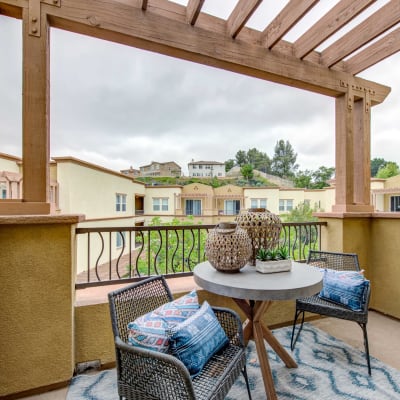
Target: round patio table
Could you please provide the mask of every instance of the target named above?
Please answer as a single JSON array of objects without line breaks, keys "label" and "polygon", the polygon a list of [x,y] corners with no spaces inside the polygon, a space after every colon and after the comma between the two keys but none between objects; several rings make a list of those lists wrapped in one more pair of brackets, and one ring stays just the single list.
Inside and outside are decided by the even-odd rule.
[{"label": "round patio table", "polygon": [[213,268],[210,263],[207,261],[194,266],[194,279],[197,284],[207,291],[232,298],[248,318],[242,325],[246,344],[250,339],[254,339],[259,360],[266,393],[269,400],[277,399],[271,370],[264,342],[264,338],[285,364],[289,368],[296,368],[297,364],[289,354],[274,336],[267,326],[263,324],[262,317],[274,301],[281,300],[290,300],[315,294],[322,289],[322,273],[316,268],[302,263],[292,262],[292,271],[263,274],[256,271],[255,267],[247,265],[237,273],[220,272]]}]

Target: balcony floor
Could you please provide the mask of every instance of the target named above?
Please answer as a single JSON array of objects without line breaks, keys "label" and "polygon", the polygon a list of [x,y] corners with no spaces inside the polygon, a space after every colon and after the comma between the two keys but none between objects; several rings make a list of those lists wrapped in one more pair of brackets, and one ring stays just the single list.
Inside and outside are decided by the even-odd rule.
[{"label": "balcony floor", "polygon": [[[385,363],[399,370],[400,370],[400,321],[383,315],[376,312],[370,311],[369,315],[368,332],[368,336],[371,355]],[[363,351],[364,349],[361,329],[356,323],[352,322],[329,318],[324,318],[311,322],[316,326],[334,336]],[[67,388],[65,388],[37,395],[25,397],[26,400],[66,400]]]}]

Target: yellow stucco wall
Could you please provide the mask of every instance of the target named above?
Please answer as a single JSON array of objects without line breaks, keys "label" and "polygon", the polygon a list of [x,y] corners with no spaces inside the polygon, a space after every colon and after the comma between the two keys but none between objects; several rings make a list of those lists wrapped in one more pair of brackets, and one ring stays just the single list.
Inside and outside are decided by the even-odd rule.
[{"label": "yellow stucco wall", "polygon": [[330,251],[357,253],[359,258],[360,267],[365,270],[365,275],[371,282],[371,298],[370,307],[378,311],[400,319],[400,264],[398,253],[400,242],[400,216],[392,213],[382,213],[380,214],[372,214],[361,217],[354,216],[325,218],[320,216],[321,221],[327,221],[328,225],[322,229],[322,249]]},{"label": "yellow stucco wall", "polygon": [[[102,365],[115,362],[115,354],[113,338],[109,312],[108,303],[103,302],[98,304],[77,306],[75,310],[75,362],[78,363],[89,361],[99,360]],[[291,325],[295,309],[295,301],[277,301],[272,305],[263,321],[270,327],[285,325]],[[242,320],[246,318],[232,299],[223,296],[219,296],[200,289],[198,291],[200,304],[206,300],[213,306],[227,307],[233,309],[238,312]],[[175,298],[183,295],[185,292],[174,293]]]},{"label": "yellow stucco wall", "polygon": [[388,216],[374,218],[372,223],[370,249],[370,272],[373,291],[372,294],[372,307],[379,311],[400,319],[400,260],[399,256],[400,236],[400,218],[398,218]]},{"label": "yellow stucco wall", "polygon": [[0,397],[9,394],[66,382],[72,377],[74,365],[73,348],[73,312],[75,272],[72,267],[74,263],[72,221],[77,218],[69,217],[65,219],[57,217],[26,217],[17,218],[21,223],[14,223],[13,218],[0,217],[0,240],[2,251],[0,262],[1,301],[0,312],[0,330],[2,337],[0,344]]}]

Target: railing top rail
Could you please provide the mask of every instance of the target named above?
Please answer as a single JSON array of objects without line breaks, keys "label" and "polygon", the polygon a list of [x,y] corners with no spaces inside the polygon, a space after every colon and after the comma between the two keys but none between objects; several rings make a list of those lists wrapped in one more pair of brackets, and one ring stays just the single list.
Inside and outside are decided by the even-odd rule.
[{"label": "railing top rail", "polygon": [[213,229],[215,226],[215,224],[207,225],[200,224],[196,225],[179,225],[145,226],[133,226],[135,227],[130,226],[112,227],[98,227],[76,228],[75,232],[78,234],[84,233],[97,232],[107,232],[130,231],[155,231],[153,230],[162,231],[174,230],[205,229]]},{"label": "railing top rail", "polygon": [[[194,225],[172,225],[150,226],[136,226],[106,227],[86,227],[76,228],[76,233],[78,234],[94,232],[108,232],[131,231],[151,231],[158,230],[162,231],[177,230],[200,229],[211,229],[215,228],[216,224],[198,224]],[[285,226],[307,226],[311,225],[326,226],[328,222],[324,221],[309,221],[307,222],[283,222],[282,225]]]}]

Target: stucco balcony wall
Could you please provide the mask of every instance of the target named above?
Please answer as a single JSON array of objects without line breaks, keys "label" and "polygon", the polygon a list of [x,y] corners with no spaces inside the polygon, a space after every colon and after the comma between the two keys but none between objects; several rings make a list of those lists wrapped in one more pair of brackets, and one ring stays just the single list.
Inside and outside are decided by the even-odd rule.
[{"label": "stucco balcony wall", "polygon": [[[58,386],[66,386],[77,363],[98,360],[104,365],[110,365],[115,359],[107,299],[107,293],[112,287],[93,288],[75,291],[75,226],[81,220],[79,216],[36,217],[23,216],[19,217],[0,217],[0,242],[3,250],[0,265],[0,277],[2,284],[2,295],[0,314],[0,327],[3,339],[0,345],[0,397],[15,398],[29,392],[42,392]],[[398,249],[400,241],[400,216],[392,213],[384,214],[348,215],[328,214],[320,215],[320,219],[328,222],[322,233],[324,250],[354,252],[359,254],[361,266],[372,283],[371,308],[400,320],[400,300],[399,294],[400,271],[398,260]],[[294,312],[294,301],[274,303],[265,322],[270,326],[278,326],[291,323]],[[179,296],[196,286],[190,277],[169,280],[175,296]],[[199,290],[200,301],[208,300],[211,304],[231,307],[237,310],[235,304],[229,299]]]}]

